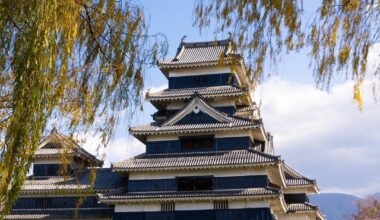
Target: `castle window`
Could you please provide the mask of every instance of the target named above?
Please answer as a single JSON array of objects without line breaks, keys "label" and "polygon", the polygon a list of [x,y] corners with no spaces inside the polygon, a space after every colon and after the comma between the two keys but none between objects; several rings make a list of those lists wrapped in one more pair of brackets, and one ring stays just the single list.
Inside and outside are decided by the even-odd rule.
[{"label": "castle window", "polygon": [[221,201],[214,201],[214,210],[227,210],[228,208],[228,202],[227,200],[223,200]]},{"label": "castle window", "polygon": [[57,176],[59,172],[60,166],[60,164],[34,164],[33,167],[33,172],[35,176]]},{"label": "castle window", "polygon": [[161,211],[166,212],[176,211],[175,210],[175,203],[173,202],[165,202],[161,203]]},{"label": "castle window", "polygon": [[36,201],[36,208],[52,208],[53,205],[52,198],[38,198],[34,201]]},{"label": "castle window", "polygon": [[193,79],[193,85],[196,86],[206,86],[208,85],[208,81],[209,77],[208,75],[202,75],[198,76],[194,76]]},{"label": "castle window", "polygon": [[178,191],[194,191],[207,190],[211,190],[213,185],[212,177],[180,177],[178,178],[177,179],[177,187]]},{"label": "castle window", "polygon": [[184,137],[180,137],[181,149],[185,150],[204,149],[212,149],[214,145],[214,137],[212,136],[206,135],[208,136],[200,136]]}]

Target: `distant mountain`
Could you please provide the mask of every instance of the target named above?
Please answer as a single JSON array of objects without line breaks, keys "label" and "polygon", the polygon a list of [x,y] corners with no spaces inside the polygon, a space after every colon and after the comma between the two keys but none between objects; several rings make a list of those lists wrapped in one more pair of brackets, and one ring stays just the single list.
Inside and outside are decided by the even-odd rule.
[{"label": "distant mountain", "polygon": [[[310,203],[315,204],[313,205],[318,205],[322,213],[326,216],[327,220],[348,220],[351,216],[357,212],[356,202],[361,198],[352,195],[336,193],[322,193],[318,195],[310,195]],[[380,197],[380,193],[376,194]]]}]

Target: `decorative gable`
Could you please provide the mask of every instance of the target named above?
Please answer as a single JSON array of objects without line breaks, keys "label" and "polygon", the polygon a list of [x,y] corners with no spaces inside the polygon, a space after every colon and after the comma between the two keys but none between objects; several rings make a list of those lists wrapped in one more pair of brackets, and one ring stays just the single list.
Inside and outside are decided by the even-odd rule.
[{"label": "decorative gable", "polygon": [[187,106],[186,106],[161,126],[168,126],[178,124],[201,123],[211,123],[220,122],[229,123],[233,122],[233,119],[229,117],[225,114],[215,109],[209,105],[202,99],[198,93],[194,93],[194,98],[189,102]]},{"label": "decorative gable", "polygon": [[46,160],[50,160],[53,158],[57,160],[61,159],[62,155],[66,155],[70,158],[76,158],[81,160],[87,164],[93,166],[102,166],[103,162],[95,157],[95,156],[88,152],[77,144],[73,139],[60,133],[55,129],[53,129],[50,135],[43,138],[38,148],[35,153],[34,158],[36,162],[37,159],[40,163]]}]

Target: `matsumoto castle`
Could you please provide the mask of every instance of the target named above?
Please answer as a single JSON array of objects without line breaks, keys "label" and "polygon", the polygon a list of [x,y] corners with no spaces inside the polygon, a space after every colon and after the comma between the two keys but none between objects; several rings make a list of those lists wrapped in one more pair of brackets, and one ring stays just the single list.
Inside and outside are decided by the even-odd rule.
[{"label": "matsumoto castle", "polygon": [[[316,220],[324,220],[323,216],[317,207],[309,203],[308,194],[318,193],[316,181],[305,177],[287,164],[281,157],[274,155],[273,137],[266,131],[258,110],[249,93],[250,83],[247,77],[243,59],[241,55],[232,50],[232,40],[187,43],[181,41],[176,56],[172,59],[158,62],[158,67],[168,80],[168,89],[146,95],[146,99],[157,109],[150,124],[131,127],[130,132],[133,136],[146,145],[146,153],[111,164],[111,168],[102,168],[103,162],[83,149],[71,139],[55,130],[41,141],[40,146],[35,155],[32,175],[28,177],[16,202],[6,219],[103,219],[126,220]],[[68,155],[67,175],[61,176],[62,154]]]}]

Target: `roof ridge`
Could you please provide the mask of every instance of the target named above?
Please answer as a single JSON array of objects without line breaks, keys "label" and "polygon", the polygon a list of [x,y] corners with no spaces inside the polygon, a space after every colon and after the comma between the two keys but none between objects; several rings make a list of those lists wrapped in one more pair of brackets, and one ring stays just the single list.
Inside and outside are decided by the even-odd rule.
[{"label": "roof ridge", "polygon": [[[39,151],[55,149],[58,150],[58,154],[61,154],[61,151],[68,151],[69,153],[74,155],[79,154],[84,155],[86,158],[102,164],[104,161],[100,159],[98,159],[96,155],[94,155],[88,151],[76,142],[73,138],[59,132],[55,129],[51,132],[51,133],[43,138],[39,144],[39,146],[36,152],[37,156]],[[50,143],[54,143],[55,140],[60,147],[58,148],[42,148],[47,145],[46,144]]]},{"label": "roof ridge", "polygon": [[252,151],[263,156],[265,156],[278,159],[279,160],[281,160],[281,156],[273,155],[269,154],[259,151],[256,150],[251,148],[246,149],[249,151]]},{"label": "roof ridge", "polygon": [[206,47],[215,46],[230,46],[228,45],[232,42],[231,38],[226,38],[228,39],[223,39],[219,40],[217,39],[210,41],[204,41],[186,42],[182,41],[179,46],[180,47],[185,46],[183,47],[192,48]]},{"label": "roof ridge", "polygon": [[287,172],[290,173],[293,177],[295,176],[299,176],[294,178],[295,179],[305,179],[309,181],[313,182],[317,181],[315,179],[311,179],[306,177],[300,173],[288,164],[284,162],[283,164],[284,164],[285,171],[289,171]]}]

